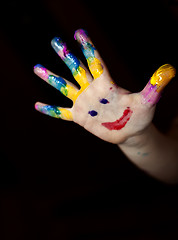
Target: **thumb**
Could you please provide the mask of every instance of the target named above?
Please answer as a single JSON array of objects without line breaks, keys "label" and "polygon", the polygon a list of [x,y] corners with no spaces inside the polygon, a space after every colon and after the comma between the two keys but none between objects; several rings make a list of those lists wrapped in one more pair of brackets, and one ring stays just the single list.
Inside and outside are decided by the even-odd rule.
[{"label": "thumb", "polygon": [[161,95],[161,93],[165,87],[175,75],[176,74],[176,70],[175,69],[172,65],[168,64],[164,64],[166,65],[163,65],[154,72],[156,73],[154,73],[145,87],[141,92],[142,98],[142,103],[144,104],[148,104],[151,106],[155,105],[159,100]]}]

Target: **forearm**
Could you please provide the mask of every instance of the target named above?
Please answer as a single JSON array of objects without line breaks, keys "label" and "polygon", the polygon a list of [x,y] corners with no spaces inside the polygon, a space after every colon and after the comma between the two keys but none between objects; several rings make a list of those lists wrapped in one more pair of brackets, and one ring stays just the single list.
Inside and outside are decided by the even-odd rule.
[{"label": "forearm", "polygon": [[178,183],[178,142],[173,140],[159,132],[153,125],[149,125],[151,126],[142,134],[138,136],[130,138],[128,141],[122,144],[118,144],[119,147],[130,160],[141,169],[143,170],[152,176],[162,181],[169,183]]}]

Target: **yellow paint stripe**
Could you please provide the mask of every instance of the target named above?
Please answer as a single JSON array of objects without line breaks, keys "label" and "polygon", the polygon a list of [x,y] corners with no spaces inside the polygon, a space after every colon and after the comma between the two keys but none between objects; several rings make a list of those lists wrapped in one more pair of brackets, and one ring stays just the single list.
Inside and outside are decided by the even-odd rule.
[{"label": "yellow paint stripe", "polygon": [[150,82],[152,85],[156,85],[157,87],[157,92],[159,92],[168,84],[171,79],[175,76],[176,72],[175,68],[169,64],[164,64],[166,65],[162,65],[158,70],[157,69],[151,78]]}]

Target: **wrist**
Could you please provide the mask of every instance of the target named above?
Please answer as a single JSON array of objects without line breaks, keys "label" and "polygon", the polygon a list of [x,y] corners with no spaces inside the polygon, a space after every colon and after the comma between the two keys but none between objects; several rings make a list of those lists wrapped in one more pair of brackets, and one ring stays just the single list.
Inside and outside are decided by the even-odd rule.
[{"label": "wrist", "polygon": [[120,147],[125,147],[123,148],[127,147],[138,148],[143,147],[147,145],[150,137],[154,131],[155,130],[156,130],[153,124],[150,124],[149,126],[142,131],[136,135],[130,137],[125,141],[122,143],[116,144]]},{"label": "wrist", "polygon": [[177,152],[178,146],[177,142],[171,139],[157,130],[152,123],[151,125],[140,134],[129,139],[125,142],[121,144],[117,144],[122,151],[131,161],[134,164],[148,174],[162,181],[169,183],[177,183],[178,181],[177,172],[178,174],[178,169]]}]

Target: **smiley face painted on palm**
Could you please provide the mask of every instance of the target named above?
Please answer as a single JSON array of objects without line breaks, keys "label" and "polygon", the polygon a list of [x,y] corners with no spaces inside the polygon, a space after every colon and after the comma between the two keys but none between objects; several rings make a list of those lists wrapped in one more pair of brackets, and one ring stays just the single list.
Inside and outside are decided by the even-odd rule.
[{"label": "smiley face painted on palm", "polygon": [[[53,48],[70,70],[74,78],[80,86],[80,89],[67,80],[51,72],[41,65],[37,64],[34,68],[34,72],[45,81],[60,91],[60,92],[73,101],[73,108],[64,108],[52,105],[49,105],[38,102],[35,104],[35,108],[40,112],[56,118],[60,118],[66,120],[73,121],[84,127],[96,135],[108,140],[108,136],[111,136],[111,140],[108,141],[116,142],[111,135],[112,134],[118,137],[121,133],[117,134],[117,130],[122,130],[126,125],[128,130],[133,133],[133,131],[140,131],[143,125],[143,118],[146,125],[151,121],[152,114],[149,119],[144,117],[148,108],[144,108],[143,105],[148,105],[149,108],[155,105],[159,99],[162,90],[175,74],[175,70],[171,65],[167,64],[164,65],[157,70],[144,89],[139,94],[128,94],[128,91],[116,86],[111,78],[106,66],[95,47],[88,36],[87,32],[81,29],[75,32],[74,38],[79,42],[82,51],[88,63],[89,71],[81,61],[77,59],[75,55],[68,50],[67,45],[59,38],[54,38],[51,43]],[[134,122],[134,128],[132,125],[130,119]]]},{"label": "smiley face painted on palm", "polygon": [[[73,101],[74,105],[79,96],[85,91],[87,91],[87,88],[103,74],[104,68],[102,61],[96,49],[91,41],[88,36],[87,32],[82,29],[76,31],[74,37],[81,45],[81,49],[87,61],[90,72],[94,78],[89,77],[88,71],[85,67],[76,57],[76,56],[67,49],[67,45],[59,38],[55,37],[52,41],[52,46],[57,53],[64,62],[69,68],[72,74],[81,87],[79,90],[68,81],[52,73],[40,64],[37,64],[34,68],[35,73],[44,80],[51,85],[60,91],[60,92]],[[67,120],[73,120],[73,115],[71,110],[55,106],[48,105],[40,103],[36,103],[35,108],[39,111],[50,116]],[[106,128],[109,130],[119,130],[123,128],[131,117],[132,112],[128,106],[124,111],[122,116],[118,119],[112,122],[102,122],[101,126]],[[89,116],[96,119],[100,113],[95,109],[88,109],[87,111]],[[97,101],[102,105],[106,105],[111,104],[107,98],[101,98]],[[109,90],[113,90],[111,86]]]},{"label": "smiley face painted on palm", "polygon": [[[104,122],[100,124],[110,130],[120,130],[126,125],[130,118],[133,112],[130,108],[131,107],[127,107],[127,109],[125,109],[122,116],[118,119],[112,122]],[[98,112],[94,110],[91,110],[87,113],[89,114],[93,117],[96,117],[98,114]],[[105,98],[103,98],[98,101],[102,104],[109,104],[109,101]]]}]

